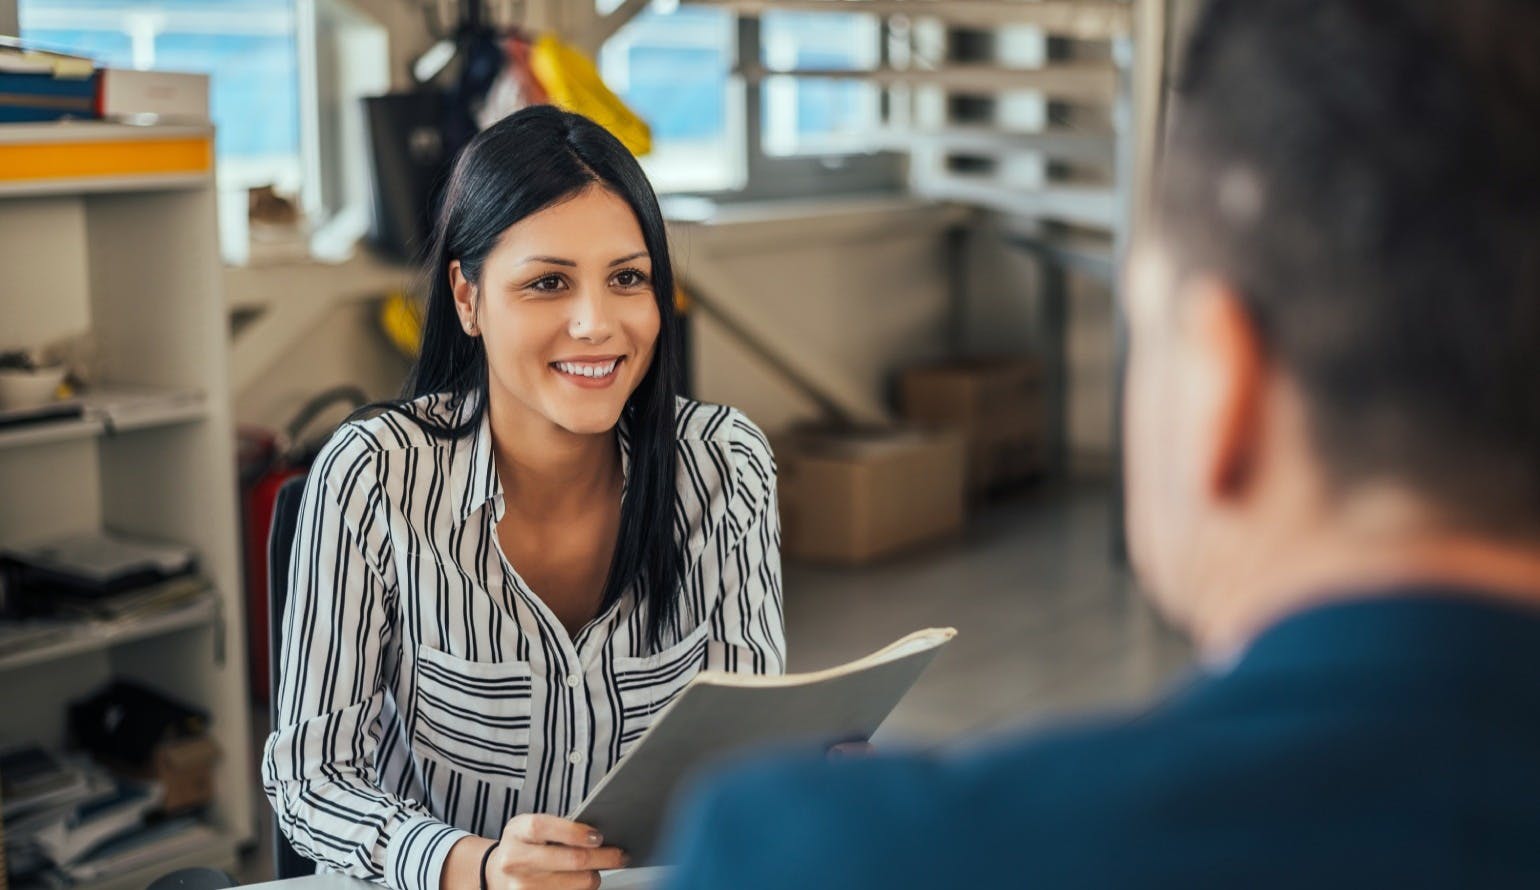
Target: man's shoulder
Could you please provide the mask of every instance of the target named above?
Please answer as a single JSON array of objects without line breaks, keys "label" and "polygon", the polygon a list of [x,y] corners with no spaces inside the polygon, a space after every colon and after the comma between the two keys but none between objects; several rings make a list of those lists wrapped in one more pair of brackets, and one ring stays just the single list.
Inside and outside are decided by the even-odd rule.
[{"label": "man's shoulder", "polygon": [[725,886],[742,878],[744,868],[784,869],[786,861],[806,864],[795,886],[856,888],[918,885],[989,886],[1026,883],[1053,886],[1135,886],[1159,873],[1180,881],[1212,841],[1208,832],[1236,813],[1235,828],[1253,837],[1266,835],[1277,816],[1256,812],[1254,793],[1289,777],[1267,741],[1247,728],[1245,709],[1226,707],[1206,680],[1151,711],[1101,716],[1046,730],[1023,730],[962,751],[938,755],[885,754],[852,763],[811,756],[764,760],[726,772],[707,784],[685,813],[675,850],[689,877],[679,888]]},{"label": "man's shoulder", "polygon": [[[891,753],[832,762],[820,755],[768,758],[722,772],[703,785],[686,808],[674,840],[675,859],[685,865],[681,888],[727,886],[760,866],[784,878],[786,868],[805,869],[783,886],[842,887],[994,885],[1013,876],[1047,876],[1072,870],[1067,863],[1095,860],[1090,848],[1100,846],[1086,830],[1139,796],[1132,784],[1140,756],[1168,730],[1142,717],[1112,716],[1050,731],[1016,734],[964,752],[947,754]],[[1001,849],[1033,851],[1034,861],[994,858]],[[983,859],[970,851],[996,851]]]}]

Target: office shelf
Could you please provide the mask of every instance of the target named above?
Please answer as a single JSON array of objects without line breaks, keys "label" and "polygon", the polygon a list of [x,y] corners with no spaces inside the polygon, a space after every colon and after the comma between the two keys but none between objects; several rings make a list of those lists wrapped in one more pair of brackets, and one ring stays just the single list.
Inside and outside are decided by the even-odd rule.
[{"label": "office shelf", "polygon": [[[131,680],[210,714],[210,735],[221,751],[208,821],[223,836],[221,857],[255,837],[255,793],[247,773],[251,752],[234,428],[229,393],[229,329],[219,248],[211,127],[72,122],[0,126],[0,350],[27,349],[89,335],[89,367],[99,386],[81,394],[79,416],[0,428],[0,548],[23,546],[53,537],[106,529],[130,537],[183,544],[192,549],[212,592],[174,610],[130,620],[85,624],[28,648],[10,648],[0,662],[0,736],[57,748],[67,746],[65,708],[116,680]],[[153,874],[133,872],[88,886],[141,888],[175,863],[160,863]],[[186,864],[215,864],[208,854]]]},{"label": "office shelf", "polygon": [[93,392],[59,405],[79,404],[82,410],[79,416],[35,420],[21,425],[6,425],[9,412],[0,412],[0,449],[42,445],[188,423],[203,419],[206,414],[204,395],[194,392],[158,392],[150,390],[120,390]]},{"label": "office shelf", "polygon": [[143,890],[160,877],[183,868],[207,867],[234,873],[238,863],[239,841],[223,832],[215,832],[215,837],[192,849],[170,856],[151,864],[127,870],[101,879],[73,884],[70,890]]},{"label": "office shelf", "polygon": [[0,198],[189,189],[198,189],[211,185],[213,170],[213,128],[206,126],[141,126],[95,121],[65,121],[53,123],[0,125]]},{"label": "office shelf", "polygon": [[100,651],[124,644],[185,630],[209,626],[220,618],[218,597],[209,594],[164,612],[139,618],[71,622],[77,626],[34,647],[21,649],[0,655],[0,673],[47,662],[61,660],[85,653]]}]

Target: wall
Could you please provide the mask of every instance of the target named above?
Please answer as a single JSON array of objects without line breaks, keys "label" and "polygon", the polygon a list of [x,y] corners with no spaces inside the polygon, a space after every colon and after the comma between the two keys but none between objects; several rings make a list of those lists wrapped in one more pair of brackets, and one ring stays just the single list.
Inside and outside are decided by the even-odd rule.
[{"label": "wall", "polygon": [[[344,384],[360,386],[372,400],[397,396],[410,364],[381,335],[375,319],[379,305],[373,301],[353,301],[337,305],[319,324],[292,345],[281,360],[274,363],[257,382],[235,393],[234,406],[237,422],[281,430],[311,397],[326,389]],[[327,416],[334,422],[340,420],[346,411]],[[325,420],[311,429],[324,431]]]},{"label": "wall", "polygon": [[410,364],[384,337],[377,319],[381,298],[387,293],[411,289],[416,270],[361,255],[338,265],[309,262],[250,267],[227,267],[224,279],[227,300],[231,308],[243,313],[261,313],[234,330],[231,354],[231,375],[236,419],[241,423],[280,430],[315,393],[342,384],[359,386],[373,399],[396,396]]},{"label": "wall", "polygon": [[[957,214],[944,208],[900,198],[770,202],[726,208],[706,225],[675,227],[673,243],[681,280],[732,317],[746,323],[754,337],[847,407],[877,413],[886,411],[894,370],[946,353],[949,317],[947,268],[943,232]],[[701,399],[735,405],[770,431],[820,416],[817,403],[739,342],[709,311],[694,312],[696,389]]]},{"label": "wall", "polygon": [[[1110,470],[1113,458],[1114,376],[1115,361],[1113,291],[1108,285],[1081,272],[1065,272],[1066,308],[1066,444],[1070,472],[1080,476],[1103,476]],[[1047,350],[1039,283],[1043,273],[1037,258],[1006,243],[998,230],[986,220],[969,240],[965,339],[971,351],[982,354]]]}]

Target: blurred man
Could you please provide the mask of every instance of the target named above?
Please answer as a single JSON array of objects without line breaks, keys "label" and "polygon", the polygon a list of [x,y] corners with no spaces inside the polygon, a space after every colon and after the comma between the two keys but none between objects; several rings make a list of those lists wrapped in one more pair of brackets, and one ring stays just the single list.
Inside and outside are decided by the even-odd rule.
[{"label": "blurred man", "polygon": [[1140,574],[1166,612],[1195,636],[1207,668],[1197,680],[1149,710],[947,756],[884,756],[833,763],[814,758],[758,764],[720,778],[686,808],[675,835],[676,888],[1108,887],[1540,887],[1540,3],[1513,0],[1218,0],[1204,11],[1182,67],[1173,133],[1157,188],[1157,219],[1131,262],[1128,310],[1133,336],[1127,408],[1131,540]]}]

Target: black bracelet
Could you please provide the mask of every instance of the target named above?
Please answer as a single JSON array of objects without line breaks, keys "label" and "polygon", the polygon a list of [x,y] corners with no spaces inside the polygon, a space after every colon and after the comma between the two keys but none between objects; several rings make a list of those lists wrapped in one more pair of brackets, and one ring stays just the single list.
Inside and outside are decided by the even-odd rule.
[{"label": "black bracelet", "polygon": [[481,861],[480,872],[480,890],[489,890],[488,886],[487,865],[493,852],[498,846],[499,842],[494,842],[485,852]]}]

